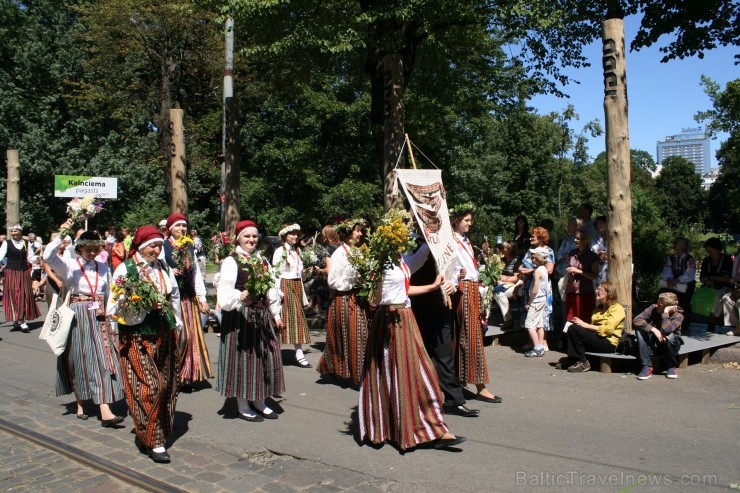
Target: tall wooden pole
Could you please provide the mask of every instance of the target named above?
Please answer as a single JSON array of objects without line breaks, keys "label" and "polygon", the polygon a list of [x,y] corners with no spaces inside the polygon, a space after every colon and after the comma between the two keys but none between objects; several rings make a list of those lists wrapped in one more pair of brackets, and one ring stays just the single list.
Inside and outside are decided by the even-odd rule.
[{"label": "tall wooden pole", "polygon": [[403,168],[405,163],[398,160],[402,152],[405,135],[404,130],[404,105],[403,101],[404,83],[403,61],[400,54],[391,54],[383,57],[384,91],[384,206],[385,211],[395,207],[402,207],[403,199],[398,187],[395,169],[397,163]]},{"label": "tall wooden pole", "polygon": [[227,17],[225,25],[225,60],[223,78],[223,117],[221,179],[221,192],[219,197],[220,207],[220,231],[228,231],[226,219],[227,203],[227,167],[231,166],[227,161],[228,134],[230,125],[229,118],[230,113],[228,108],[233,102],[233,64],[234,42],[234,22],[232,17]]},{"label": "tall wooden pole", "polygon": [[225,230],[233,233],[240,216],[239,210],[240,166],[240,135],[238,106],[236,97],[230,97],[226,99],[227,129],[227,135],[225,159]]},{"label": "tall wooden pole", "polygon": [[19,151],[14,149],[9,149],[7,152],[7,176],[6,199],[6,235],[10,236],[10,226],[20,223],[20,172]]},{"label": "tall wooden pole", "polygon": [[171,157],[170,174],[171,194],[170,213],[180,212],[186,215],[188,211],[186,159],[184,138],[183,115],[183,109],[171,109],[169,113],[171,137]]},{"label": "tall wooden pole", "polygon": [[609,237],[608,252],[609,258],[608,279],[616,288],[619,302],[628,305],[627,315],[628,327],[631,331],[632,293],[632,222],[631,209],[632,205],[630,185],[631,177],[630,150],[628,123],[628,103],[627,94],[624,25],[622,18],[611,18],[603,21],[603,48],[604,102],[606,131],[607,179],[607,193],[608,205],[607,214]]}]

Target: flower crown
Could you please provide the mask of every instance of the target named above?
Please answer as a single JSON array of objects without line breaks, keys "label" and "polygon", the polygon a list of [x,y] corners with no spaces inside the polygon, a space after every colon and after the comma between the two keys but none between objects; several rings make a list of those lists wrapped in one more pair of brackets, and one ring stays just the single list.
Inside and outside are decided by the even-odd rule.
[{"label": "flower crown", "polygon": [[476,211],[476,207],[473,203],[469,202],[465,202],[457,205],[450,209],[449,214],[451,218],[463,217],[468,214],[474,214]]},{"label": "flower crown", "polygon": [[279,231],[278,236],[282,237],[293,231],[297,232],[301,230],[301,228],[299,224],[295,223],[294,224],[286,226]]},{"label": "flower crown", "polygon": [[105,244],[104,240],[84,239],[81,240],[79,239],[75,241],[75,246],[102,246]]},{"label": "flower crown", "polygon": [[350,218],[334,226],[334,229],[339,232],[351,232],[354,228],[354,227],[358,225],[364,228],[368,225],[364,218]]}]

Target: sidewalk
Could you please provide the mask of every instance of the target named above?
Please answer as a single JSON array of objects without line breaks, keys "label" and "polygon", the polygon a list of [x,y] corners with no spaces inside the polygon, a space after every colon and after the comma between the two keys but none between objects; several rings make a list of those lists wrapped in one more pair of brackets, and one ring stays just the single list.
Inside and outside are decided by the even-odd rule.
[{"label": "sidewalk", "polygon": [[[717,364],[689,366],[673,381],[657,374],[647,381],[639,381],[631,374],[569,374],[550,367],[562,354],[550,352],[543,358],[527,359],[507,347],[486,347],[492,391],[503,396],[504,402],[496,405],[470,400],[467,406],[482,410],[479,418],[448,417],[452,432],[469,437],[458,453],[423,449],[402,453],[388,444],[378,449],[356,443],[357,392],[323,382],[314,369],[302,369],[291,365],[290,350],[284,350],[286,391],[278,406],[284,411],[278,420],[253,424],[231,417],[232,408],[212,387],[179,396],[170,465],[156,465],[134,447],[130,416],[118,430],[102,429],[96,419],[78,420],[67,408],[74,400],[72,396],[54,396],[55,359],[44,342],[37,339],[40,324],[32,333],[9,332],[8,324],[0,326],[0,413],[6,419],[191,491],[238,492],[347,491],[369,492],[486,491],[530,491],[541,485],[549,491],[619,491],[645,477],[652,483],[636,487],[634,491],[718,491],[740,481],[740,451],[736,440],[740,433],[740,371]],[[48,456],[0,434],[0,445],[6,445],[0,456],[0,490],[39,491],[51,484],[47,491],[124,491],[104,477],[80,477],[75,467],[55,469],[46,466]],[[315,368],[323,348],[324,332],[313,331],[309,361]],[[213,369],[217,371],[219,337],[209,332],[206,337]],[[23,484],[30,469],[40,480]]]}]

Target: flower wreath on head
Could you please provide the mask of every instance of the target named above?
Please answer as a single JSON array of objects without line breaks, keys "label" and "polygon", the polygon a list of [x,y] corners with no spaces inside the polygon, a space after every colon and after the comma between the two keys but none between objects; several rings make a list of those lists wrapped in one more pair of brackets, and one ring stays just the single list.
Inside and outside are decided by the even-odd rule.
[{"label": "flower wreath on head", "polygon": [[79,239],[74,242],[76,247],[77,246],[97,246],[102,247],[105,243],[105,241],[101,239],[102,240],[86,239]]},{"label": "flower wreath on head", "polygon": [[278,236],[282,238],[283,237],[289,233],[293,231],[297,232],[301,230],[300,224],[294,223],[283,228],[279,231]]},{"label": "flower wreath on head", "polygon": [[348,233],[352,231],[355,227],[359,225],[363,228],[367,227],[367,221],[362,218],[350,218],[334,226],[334,229],[338,232],[343,232]]},{"label": "flower wreath on head", "polygon": [[451,218],[461,218],[468,214],[475,214],[476,210],[476,206],[470,202],[464,202],[453,207],[449,210],[449,214]]}]

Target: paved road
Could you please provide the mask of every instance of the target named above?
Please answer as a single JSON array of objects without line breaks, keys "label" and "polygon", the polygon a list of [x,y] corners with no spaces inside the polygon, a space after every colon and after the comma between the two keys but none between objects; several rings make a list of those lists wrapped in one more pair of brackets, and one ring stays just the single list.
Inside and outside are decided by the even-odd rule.
[{"label": "paved road", "polygon": [[[689,366],[674,382],[658,374],[643,383],[630,374],[570,374],[553,370],[549,365],[562,355],[550,352],[542,359],[528,359],[506,347],[487,347],[492,390],[504,398],[503,404],[468,403],[482,412],[479,418],[448,417],[453,432],[469,437],[458,453],[424,449],[403,453],[388,445],[378,449],[357,444],[356,423],[357,392],[320,381],[315,371],[285,366],[287,389],[278,406],[284,411],[278,420],[252,424],[232,417],[233,410],[212,387],[179,396],[171,465],[156,465],[134,447],[130,417],[116,430],[100,428],[98,420],[75,420],[72,396],[54,396],[55,358],[38,336],[40,320],[32,333],[9,332],[9,324],[0,325],[0,413],[1,417],[190,491],[288,492],[297,491],[418,492],[435,491],[623,491],[632,484],[634,491],[719,491],[740,480],[740,371],[717,364]],[[73,464],[47,465],[52,455],[0,432],[0,491],[135,491]],[[313,331],[313,348],[306,357],[315,366],[319,358],[324,333]],[[209,332],[206,337],[214,370],[217,366],[218,336]]]}]

